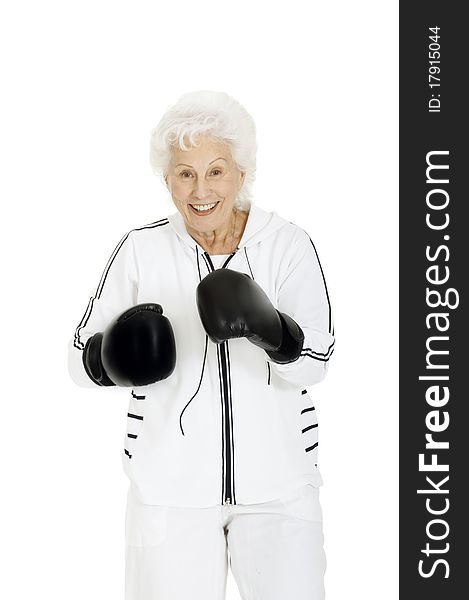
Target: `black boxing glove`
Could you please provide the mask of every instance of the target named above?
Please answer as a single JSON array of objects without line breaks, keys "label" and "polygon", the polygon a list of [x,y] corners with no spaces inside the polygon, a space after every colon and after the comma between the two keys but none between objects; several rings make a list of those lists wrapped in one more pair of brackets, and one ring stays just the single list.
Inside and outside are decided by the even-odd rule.
[{"label": "black boxing glove", "polygon": [[103,367],[101,356],[101,350],[103,334],[100,332],[95,334],[87,340],[82,356],[83,363],[86,373],[93,382],[101,386],[114,386],[115,384],[108,376]]},{"label": "black boxing glove", "polygon": [[304,335],[298,324],[290,317],[276,310],[261,287],[246,274],[224,268],[213,271],[202,280],[197,287],[196,298],[199,314],[205,330],[212,341],[219,344],[228,339],[245,337],[254,344],[265,350],[274,362],[283,363],[290,362],[298,357],[303,346]]},{"label": "black boxing glove", "polygon": [[86,372],[95,383],[103,386],[116,385],[124,387],[137,387],[151,384],[169,377],[175,368],[176,352],[174,334],[169,320],[163,316],[162,307],[158,304],[139,304],[125,311],[110,324],[103,333],[97,333],[88,340],[83,353],[83,361]]},{"label": "black boxing glove", "polygon": [[304,333],[298,324],[287,314],[277,311],[282,323],[282,342],[279,348],[275,351],[270,351],[266,350],[267,355],[275,362],[281,364],[292,362],[298,358],[303,348],[304,338]]}]

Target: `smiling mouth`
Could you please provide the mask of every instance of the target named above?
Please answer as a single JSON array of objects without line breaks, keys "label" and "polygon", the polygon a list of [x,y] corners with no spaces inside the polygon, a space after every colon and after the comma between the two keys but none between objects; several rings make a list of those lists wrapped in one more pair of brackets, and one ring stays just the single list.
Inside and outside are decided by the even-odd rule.
[{"label": "smiling mouth", "polygon": [[219,203],[219,201],[205,204],[189,204],[190,207],[192,211],[193,212],[199,215],[204,215],[212,213],[216,208]]}]

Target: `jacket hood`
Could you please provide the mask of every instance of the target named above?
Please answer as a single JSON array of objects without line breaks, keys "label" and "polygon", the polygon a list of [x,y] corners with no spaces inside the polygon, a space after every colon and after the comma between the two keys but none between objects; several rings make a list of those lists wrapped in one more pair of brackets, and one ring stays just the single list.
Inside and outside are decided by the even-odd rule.
[{"label": "jacket hood", "polygon": [[[245,228],[241,239],[237,248],[249,247],[264,239],[289,222],[281,217],[274,211],[269,212],[261,208],[253,202],[251,202],[249,213]],[[168,216],[169,223],[178,236],[186,243],[195,250],[197,245],[203,253],[203,248],[192,238],[186,229],[184,219],[179,211]]]}]

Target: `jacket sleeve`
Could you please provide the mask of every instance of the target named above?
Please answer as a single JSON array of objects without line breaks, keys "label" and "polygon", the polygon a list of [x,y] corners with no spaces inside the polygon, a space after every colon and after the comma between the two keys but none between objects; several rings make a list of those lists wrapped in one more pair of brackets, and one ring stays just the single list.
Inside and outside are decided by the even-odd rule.
[{"label": "jacket sleeve", "polygon": [[68,345],[68,370],[73,381],[78,385],[84,387],[101,387],[89,378],[84,368],[83,361],[83,352],[87,340],[97,332],[102,332],[113,319],[132,306],[137,305],[138,275],[132,232],[128,232],[120,241],[115,248],[108,261],[96,289],[92,291],[87,307]]},{"label": "jacket sleeve", "polygon": [[304,334],[303,348],[298,358],[287,363],[281,364],[274,362],[269,356],[267,359],[273,371],[284,380],[299,386],[307,386],[320,382],[326,375],[330,358],[333,352],[335,339],[332,314],[328,291],[319,258],[311,238],[304,230],[298,227],[292,243],[289,264],[279,284],[277,295],[277,309],[291,317],[301,328]]}]

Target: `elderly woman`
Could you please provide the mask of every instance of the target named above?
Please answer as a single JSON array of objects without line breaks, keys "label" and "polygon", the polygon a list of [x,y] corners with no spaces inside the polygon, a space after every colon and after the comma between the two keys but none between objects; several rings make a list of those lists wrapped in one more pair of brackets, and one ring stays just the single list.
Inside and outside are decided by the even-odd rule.
[{"label": "elderly woman", "polygon": [[228,559],[243,600],[318,600],[324,597],[325,558],[318,487],[323,483],[317,466],[318,434],[315,408],[306,388],[324,379],[334,346],[332,316],[325,280],[313,242],[303,228],[251,202],[251,187],[255,176],[256,146],[254,121],[240,104],[224,93],[204,91],[184,95],[164,115],[151,137],[151,163],[161,176],[178,211],[126,233],[113,251],[70,344],[69,369],[74,382],[86,386],[122,386],[131,388],[122,458],[129,485],[126,518],[126,600],[222,600],[225,596]]}]

